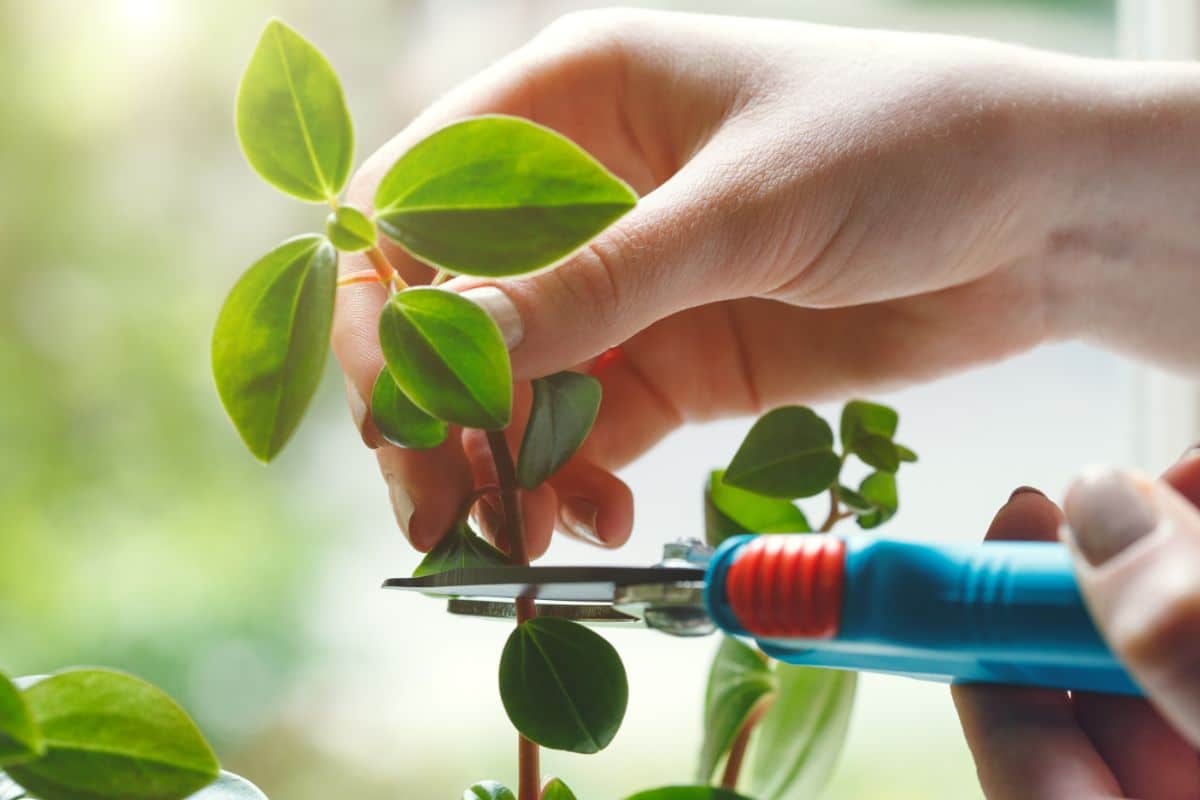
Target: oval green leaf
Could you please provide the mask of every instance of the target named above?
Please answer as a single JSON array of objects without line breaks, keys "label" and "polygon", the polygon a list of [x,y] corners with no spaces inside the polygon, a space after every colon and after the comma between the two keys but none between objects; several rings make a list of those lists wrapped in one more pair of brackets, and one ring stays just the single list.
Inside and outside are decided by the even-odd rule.
[{"label": "oval green leaf", "polygon": [[856,455],[866,464],[878,470],[894,473],[898,470],[901,462],[898,450],[894,443],[889,439],[877,434],[863,433],[854,442],[852,452]]},{"label": "oval green leaf", "polygon": [[602,391],[599,381],[585,374],[565,371],[532,381],[533,397],[530,417],[523,437],[517,464],[517,478],[521,486],[531,490],[537,488],[564,465],[582,446],[594,423],[600,406]]},{"label": "oval green leaf", "polygon": [[236,104],[236,127],[241,146],[250,164],[264,179],[286,193],[306,201],[323,202],[334,199],[346,184],[352,164],[354,144],[352,124],[338,77],[321,52],[289,26],[276,19],[267,24],[241,81]]},{"label": "oval green leaf", "polygon": [[714,547],[730,536],[751,533],[809,533],[812,529],[803,511],[790,501],[767,497],[734,487],[723,481],[724,471],[716,470],[710,473],[705,489],[705,514],[707,543]]},{"label": "oval green leaf", "polygon": [[861,515],[873,512],[877,509],[873,504],[856,491],[845,485],[839,485],[838,490],[838,496],[841,503],[852,513]]},{"label": "oval green leaf", "polygon": [[421,577],[459,569],[499,566],[508,566],[510,562],[507,556],[488,542],[474,533],[466,522],[458,522],[453,530],[441,539],[437,545],[428,553],[414,571],[413,577]]},{"label": "oval green leaf", "polygon": [[440,445],[448,436],[448,427],[446,423],[431,416],[415,405],[398,387],[389,370],[385,366],[377,378],[372,392],[371,409],[372,418],[381,435],[388,441],[399,446],[415,449],[427,449]]},{"label": "oval green leaf", "polygon": [[229,772],[222,771],[216,781],[205,788],[187,798],[187,800],[267,800],[267,796],[257,787],[246,779]]},{"label": "oval green leaf", "polygon": [[368,249],[376,245],[376,231],[374,223],[361,211],[351,206],[341,205],[328,216],[326,222],[326,234],[336,249],[345,252],[355,252]]},{"label": "oval green leaf", "polygon": [[434,288],[420,287],[405,290],[394,295],[384,308],[379,323],[379,338],[388,368],[399,387],[418,407],[437,418],[464,427],[499,431],[507,425],[511,416],[512,396],[511,366],[506,346],[493,319],[475,303],[455,293]]},{"label": "oval green leaf", "polygon": [[898,509],[898,493],[894,474],[886,472],[875,472],[865,478],[860,485],[859,494],[868,502],[874,506],[874,510],[867,514],[858,515],[856,522],[862,529],[874,529],[892,518]]},{"label": "oval green leaf", "polygon": [[249,449],[261,461],[269,461],[283,448],[303,417],[319,383],[327,357],[336,283],[336,252],[323,236],[307,235],[288,240],[249,268],[231,291],[219,315],[213,335],[212,354],[214,375],[222,403]]},{"label": "oval green leaf", "polygon": [[779,664],[776,671],[779,686],[775,703],[762,719],[756,732],[752,763],[749,772],[751,795],[759,800],[785,800],[818,796],[831,775],[846,738],[858,678],[854,672]]},{"label": "oval green leaf", "polygon": [[624,800],[750,800],[744,796],[722,788],[707,786],[668,786],[644,791],[629,796]]},{"label": "oval green leaf", "polygon": [[765,656],[734,638],[724,637],[711,666],[705,698],[704,715],[704,738],[696,777],[698,781],[709,782],[721,761],[728,753],[737,735],[753,711],[762,703],[769,702],[776,688],[776,679]]},{"label": "oval green leaf", "polygon": [[0,672],[0,768],[28,761],[41,756],[45,751],[45,746],[41,732],[34,720],[28,705],[23,695],[7,676]]},{"label": "oval green leaf", "polygon": [[865,433],[878,435],[890,440],[895,434],[898,424],[898,414],[888,406],[863,400],[852,400],[844,406],[840,423],[840,434],[843,446],[847,450],[853,450],[854,443],[860,435]]},{"label": "oval green leaf", "polygon": [[517,117],[485,116],[454,123],[428,136],[399,158],[379,184],[373,203],[380,228],[385,234],[421,260],[452,273],[494,277],[516,275],[548,267],[566,258],[636,205],[636,193],[578,146],[554,131]]},{"label": "oval green leaf", "polygon": [[557,618],[539,617],[519,625],[509,637],[502,654],[499,673],[501,699],[511,722],[527,738],[547,748],[589,754],[603,750],[616,735],[624,716],[628,699],[628,687],[625,669],[615,649],[602,637],[580,624]]},{"label": "oval green leaf", "polygon": [[551,778],[543,787],[540,800],[577,800],[576,796],[566,784],[560,779],[556,778]]},{"label": "oval green leaf", "polygon": [[132,676],[105,670],[75,670],[54,675],[24,691],[35,720],[43,730],[47,748],[46,754],[36,761],[8,768],[9,776],[41,800],[101,800],[118,797],[124,800],[168,800],[185,797],[212,783],[220,774],[216,757],[188,715],[162,691]]},{"label": "oval green leaf", "polygon": [[828,424],[808,407],[786,406],[769,412],[756,421],[724,474],[724,482],[735,487],[770,497],[793,499],[813,496],[829,488],[840,472],[841,462],[833,450],[833,434]]},{"label": "oval green leaf", "polygon": [[462,800],[517,800],[513,792],[503,785],[495,781],[488,780],[479,782],[473,785],[464,792]]},{"label": "oval green leaf", "polygon": [[911,463],[919,461],[916,453],[909,448],[899,444],[895,445],[898,456],[901,462],[907,462]]}]

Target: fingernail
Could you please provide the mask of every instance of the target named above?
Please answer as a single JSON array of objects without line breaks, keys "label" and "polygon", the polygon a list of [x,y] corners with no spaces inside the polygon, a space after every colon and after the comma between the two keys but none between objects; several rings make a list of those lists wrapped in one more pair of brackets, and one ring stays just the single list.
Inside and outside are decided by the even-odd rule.
[{"label": "fingernail", "polygon": [[398,476],[387,472],[384,476],[389,489],[389,496],[397,523],[407,537],[409,534],[409,529],[415,507],[410,495]]},{"label": "fingernail", "polygon": [[1200,443],[1196,443],[1186,449],[1180,457],[1177,463],[1182,463],[1200,457]]},{"label": "fingernail", "polygon": [[515,349],[523,339],[524,333],[523,323],[515,304],[503,291],[493,286],[482,286],[463,291],[462,296],[474,302],[486,311],[496,323],[509,350]]},{"label": "fingernail", "polygon": [[1079,550],[1092,566],[1100,566],[1151,532],[1157,524],[1156,513],[1145,496],[1128,476],[1114,469],[1103,469],[1083,475],[1069,490],[1065,505],[1068,528]]},{"label": "fingernail", "polygon": [[598,510],[594,504],[582,498],[568,498],[560,505],[559,519],[562,529],[569,535],[592,544],[604,546],[596,531],[596,525]]},{"label": "fingernail", "polygon": [[1036,488],[1031,486],[1024,485],[1016,488],[1010,496],[1008,502],[1012,502],[1018,495],[1030,493],[1045,497],[1045,494]]},{"label": "fingernail", "polygon": [[376,449],[382,445],[382,437],[369,412],[368,405],[348,376],[344,376],[346,396],[348,405],[354,422],[365,445],[371,449]]}]

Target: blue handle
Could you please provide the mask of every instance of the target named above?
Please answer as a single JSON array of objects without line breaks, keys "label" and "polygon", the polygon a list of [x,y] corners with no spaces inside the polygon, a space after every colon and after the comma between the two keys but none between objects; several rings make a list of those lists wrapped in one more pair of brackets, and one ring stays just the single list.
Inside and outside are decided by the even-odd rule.
[{"label": "blue handle", "polygon": [[[843,537],[846,544],[840,618],[835,636],[827,639],[756,639],[763,652],[782,661],[796,664],[900,674],[927,680],[994,683],[1137,695],[1142,693],[1102,640],[1083,604],[1067,552],[1060,544],[1040,542],[990,542],[974,545],[936,545],[857,537]],[[727,634],[746,635],[726,599],[725,578],[740,549],[757,537],[743,536],[730,538],[716,551],[708,569],[705,600],[710,614]]]}]

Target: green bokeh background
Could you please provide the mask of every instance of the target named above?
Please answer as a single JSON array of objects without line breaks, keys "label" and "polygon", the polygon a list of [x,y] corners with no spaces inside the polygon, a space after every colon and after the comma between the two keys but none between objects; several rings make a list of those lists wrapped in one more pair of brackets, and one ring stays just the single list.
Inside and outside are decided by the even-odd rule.
[{"label": "green bokeh background", "polygon": [[[250,172],[237,149],[232,122],[233,90],[266,18],[280,15],[323,47],[345,82],[363,158],[441,92],[523,41],[550,19],[582,4],[563,2],[231,0],[0,0],[0,669],[21,675],[73,664],[101,664],[130,670],[165,687],[194,712],[230,767],[246,773],[279,800],[450,798],[480,776],[512,778],[511,738],[495,698],[494,667],[505,630],[480,623],[450,629],[427,604],[378,597],[378,579],[411,570],[415,560],[389,521],[385,493],[349,423],[333,365],[307,424],[278,462],[265,470],[244,452],[217,400],[208,369],[208,336],[224,293],[244,267],[284,237],[321,228],[325,212],[280,197]],[[656,5],[704,11],[786,16],[848,24],[961,31],[1086,53],[1111,52],[1113,25],[1110,3],[847,0],[838,3],[715,1]],[[830,794],[839,797],[964,797],[975,791],[969,762],[943,701],[928,722],[912,705],[885,736],[854,741]],[[593,760],[551,754],[546,760],[590,800],[691,775],[699,692],[668,701],[679,709],[676,726],[657,704],[634,714],[613,750]],[[647,695],[672,691],[671,670],[687,670],[686,685],[699,690],[709,642],[680,649],[642,634],[613,636],[630,662],[634,708]],[[655,462],[657,469],[695,471],[678,495],[691,504],[709,463],[726,459],[746,422],[693,444],[698,456]],[[623,555],[625,561],[649,561],[657,544]],[[864,703],[906,683],[866,689]],[[926,455],[931,440],[905,436]]]}]

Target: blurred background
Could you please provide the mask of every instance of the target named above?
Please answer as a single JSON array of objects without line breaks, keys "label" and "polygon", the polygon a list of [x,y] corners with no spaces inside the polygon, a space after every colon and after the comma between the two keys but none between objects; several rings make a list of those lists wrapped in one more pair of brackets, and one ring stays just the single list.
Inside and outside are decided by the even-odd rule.
[{"label": "blurred background", "polygon": [[[15,674],[45,672],[69,664],[101,664],[130,670],[168,689],[194,713],[230,767],[256,780],[275,800],[455,798],[475,778],[514,778],[514,738],[497,698],[494,670],[508,625],[448,618],[437,601],[379,591],[382,578],[410,573],[417,560],[394,526],[384,487],[350,423],[333,365],[307,424],[276,464],[265,470],[245,452],[220,407],[209,374],[208,336],[223,296],[242,269],[281,239],[320,226],[325,212],[289,201],[252,174],[237,148],[232,121],[234,89],[264,21],[277,14],[316,41],[342,75],[357,128],[360,157],[374,150],[439,93],[520,44],[555,16],[590,4],[545,0],[360,0],[338,3],[309,0],[0,0],[0,624],[0,668]],[[1062,344],[966,375],[882,398],[902,411],[901,438],[923,454],[902,476],[903,509],[889,533],[925,539],[976,539],[1014,486],[1032,483],[1056,497],[1083,464],[1100,461],[1163,466],[1139,434],[1140,397],[1132,366],[1078,344]],[[717,641],[678,641],[639,630],[609,634],[626,659],[631,681],[630,715],[614,745],[594,758],[546,753],[546,770],[565,776],[585,800],[610,800],[638,788],[690,778],[698,749],[705,664]],[[827,797],[968,798],[980,793],[944,686],[866,676],[845,752]],[[979,35],[1083,54],[1111,55],[1117,47],[1115,9],[1101,0],[1002,2],[934,0],[698,0],[637,5]],[[729,458],[750,420],[734,420],[682,430],[623,474],[637,494],[637,531],[623,552],[603,554],[565,540],[554,544],[548,562],[650,563],[665,539],[702,532],[700,488],[706,469]]]}]

